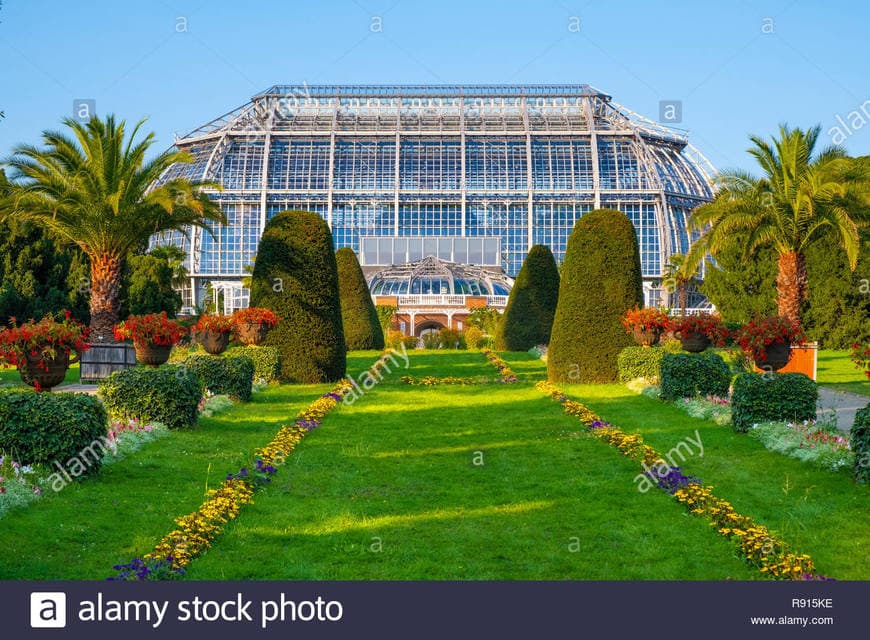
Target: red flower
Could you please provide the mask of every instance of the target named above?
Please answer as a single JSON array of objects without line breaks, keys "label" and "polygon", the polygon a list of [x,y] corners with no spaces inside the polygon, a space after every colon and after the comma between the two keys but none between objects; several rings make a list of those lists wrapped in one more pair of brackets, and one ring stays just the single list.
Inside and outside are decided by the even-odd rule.
[{"label": "red flower", "polygon": [[621,321],[625,328],[627,333],[631,333],[635,329],[642,331],[654,330],[663,331],[668,329],[671,325],[671,320],[668,315],[656,308],[651,307],[640,308],[636,306],[632,309],[627,310]]},{"label": "red flower", "polygon": [[175,320],[168,319],[166,313],[150,314],[140,316],[132,315],[125,321],[115,326],[113,331],[116,341],[131,340],[137,345],[157,344],[162,345],[176,344],[187,330]]},{"label": "red flower", "polygon": [[734,333],[734,339],[743,351],[756,361],[765,361],[767,357],[766,348],[774,343],[781,344],[786,343],[793,344],[805,341],[806,337],[798,323],[781,316],[768,316],[770,317],[755,318]]},{"label": "red flower", "polygon": [[243,309],[235,312],[232,316],[233,323],[237,326],[246,323],[265,323],[268,328],[273,328],[281,320],[271,309],[253,307],[251,308]]}]

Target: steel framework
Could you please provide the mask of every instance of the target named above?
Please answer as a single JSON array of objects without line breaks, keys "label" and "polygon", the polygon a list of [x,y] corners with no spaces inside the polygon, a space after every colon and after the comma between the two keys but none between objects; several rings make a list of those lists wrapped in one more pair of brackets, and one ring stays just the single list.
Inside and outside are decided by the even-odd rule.
[{"label": "steel framework", "polygon": [[597,207],[623,210],[636,226],[649,301],[656,302],[658,280],[668,255],[688,249],[687,217],[694,207],[712,198],[712,165],[689,144],[687,134],[640,116],[589,85],[575,85],[376,85],[338,86],[276,85],[256,95],[247,103],[175,140],[177,148],[190,152],[193,162],[171,166],[160,181],[178,176],[221,183],[224,190],[212,193],[229,218],[215,233],[169,234],[152,239],[155,244],[175,243],[188,250],[191,284],[185,293],[189,305],[202,302],[207,281],[238,282],[236,293],[225,297],[227,306],[245,306],[247,292],[240,288],[245,266],[250,263],[267,220],[282,209],[307,209],[322,215],[333,231],[336,247],[348,246],[359,252],[361,237],[446,236],[483,236],[500,238],[502,266],[514,276],[532,244],[547,244],[561,261],[567,240],[577,218]]}]

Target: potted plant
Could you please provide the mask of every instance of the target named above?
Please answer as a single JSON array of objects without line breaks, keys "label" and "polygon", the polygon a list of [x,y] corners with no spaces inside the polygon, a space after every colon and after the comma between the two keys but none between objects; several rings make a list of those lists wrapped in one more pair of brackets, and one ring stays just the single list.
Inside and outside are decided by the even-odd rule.
[{"label": "potted plant", "polygon": [[717,346],[724,346],[729,332],[719,316],[714,314],[700,314],[685,317],[675,323],[674,329],[681,342],[682,349],[691,353],[700,353],[709,347],[711,343]]},{"label": "potted plant", "polygon": [[271,309],[253,307],[236,311],[232,317],[235,333],[239,341],[246,345],[259,345],[264,341],[269,330],[276,326],[280,319]]},{"label": "potted plant", "polygon": [[770,316],[753,319],[735,333],[734,340],[747,355],[753,359],[759,368],[765,368],[762,364],[775,372],[788,364],[792,344],[801,342],[806,338],[799,324],[783,316]]},{"label": "potted plant", "polygon": [[870,379],[870,344],[863,346],[857,343],[852,346],[851,359],[859,369],[863,369],[867,378]]},{"label": "potted plant", "polygon": [[640,308],[636,307],[627,311],[621,321],[625,328],[627,333],[632,334],[636,342],[645,347],[655,344],[662,333],[668,329],[671,323],[669,316],[659,309],[652,307]]},{"label": "potted plant", "polygon": [[169,358],[172,347],[177,344],[186,331],[177,321],[167,318],[166,311],[159,314],[132,315],[114,327],[114,338],[119,341],[132,340],[135,349],[138,362],[148,366],[158,366],[166,362]]},{"label": "potted plant", "polygon": [[197,334],[197,340],[202,345],[206,352],[213,355],[217,355],[223,352],[227,347],[229,343],[230,335],[234,328],[234,324],[232,318],[228,316],[208,314],[204,314],[199,319],[193,329]]},{"label": "potted plant", "polygon": [[38,322],[31,320],[19,326],[12,318],[10,327],[0,332],[0,360],[18,368],[22,381],[39,391],[51,389],[64,381],[69,366],[78,362],[82,353],[88,349],[87,339],[89,330],[83,325],[72,319],[69,311],[65,311],[61,320],[55,320],[52,315],[48,314]]}]

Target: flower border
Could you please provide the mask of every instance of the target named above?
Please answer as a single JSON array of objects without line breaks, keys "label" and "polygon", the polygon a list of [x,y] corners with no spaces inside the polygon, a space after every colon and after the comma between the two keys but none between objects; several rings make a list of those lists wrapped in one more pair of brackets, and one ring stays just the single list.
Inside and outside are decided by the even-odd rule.
[{"label": "flower border", "polygon": [[518,382],[516,374],[509,366],[507,362],[496,353],[489,348],[485,348],[480,351],[487,359],[489,363],[493,365],[497,370],[501,377],[499,381],[503,383],[514,383]]},{"label": "flower border", "polygon": [[283,426],[269,444],[254,451],[254,472],[245,467],[235,474],[230,474],[218,489],[208,491],[207,498],[197,510],[176,519],[177,528],[164,536],[151,552],[126,564],[114,565],[117,574],[108,580],[142,580],[181,577],[189,563],[211,547],[212,541],[221,533],[224,525],[237,517],[245,504],[252,503],[255,492],[265,486],[306,434],[320,425],[323,418],[333,410],[353,388],[349,380],[343,378],[329,392],[318,398],[299,413],[292,424]]},{"label": "flower border", "polygon": [[[748,562],[762,573],[777,579],[802,580],[828,579],[816,574],[814,564],[810,555],[793,553],[786,543],[775,537],[766,526],[755,523],[750,517],[737,513],[731,504],[715,496],[712,487],[691,479],[671,492],[675,499],[686,507],[690,513],[706,517],[721,535],[737,542],[741,553]],[[550,382],[542,381],[537,384],[536,388],[562,404],[565,412],[580,419],[590,434],[616,447],[624,455],[645,465],[645,469],[652,465],[659,465],[663,458],[657,451],[645,443],[639,434],[627,434],[605,422],[585,405],[568,398],[560,388]],[[680,470],[671,467],[671,472]],[[659,488],[666,489],[661,482]]]}]

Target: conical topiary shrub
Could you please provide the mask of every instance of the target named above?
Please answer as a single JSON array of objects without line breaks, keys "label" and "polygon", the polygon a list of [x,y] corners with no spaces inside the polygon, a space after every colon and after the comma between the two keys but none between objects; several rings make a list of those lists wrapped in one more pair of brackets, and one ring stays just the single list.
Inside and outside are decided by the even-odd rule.
[{"label": "conical topiary shrub", "polygon": [[278,214],[267,223],[260,242],[251,281],[251,306],[272,309],[282,320],[271,330],[264,344],[279,348],[281,362],[279,381],[309,383],[337,381],[344,376],[346,368],[346,351],[341,315],[337,269],[331,233],[325,221],[315,213],[300,211],[286,211]]},{"label": "conical topiary shrub", "polygon": [[496,348],[501,350],[518,351],[526,351],[537,345],[549,343],[559,292],[559,275],[557,266],[551,250],[543,245],[535,245],[530,250],[517,277],[496,335]]},{"label": "conical topiary shrub", "polygon": [[351,248],[341,248],[336,253],[342,320],[347,349],[352,350],[375,349],[380,350],[384,348],[384,336],[377,313],[369,289],[355,253]]},{"label": "conical topiary shrub", "polygon": [[562,270],[558,301],[548,353],[548,378],[555,382],[612,382],[618,379],[617,359],[620,351],[634,342],[625,331],[621,319],[627,309],[643,305],[643,296],[639,250],[635,230],[631,222],[623,213],[612,210],[596,210],[585,215],[577,221],[569,238]]}]

